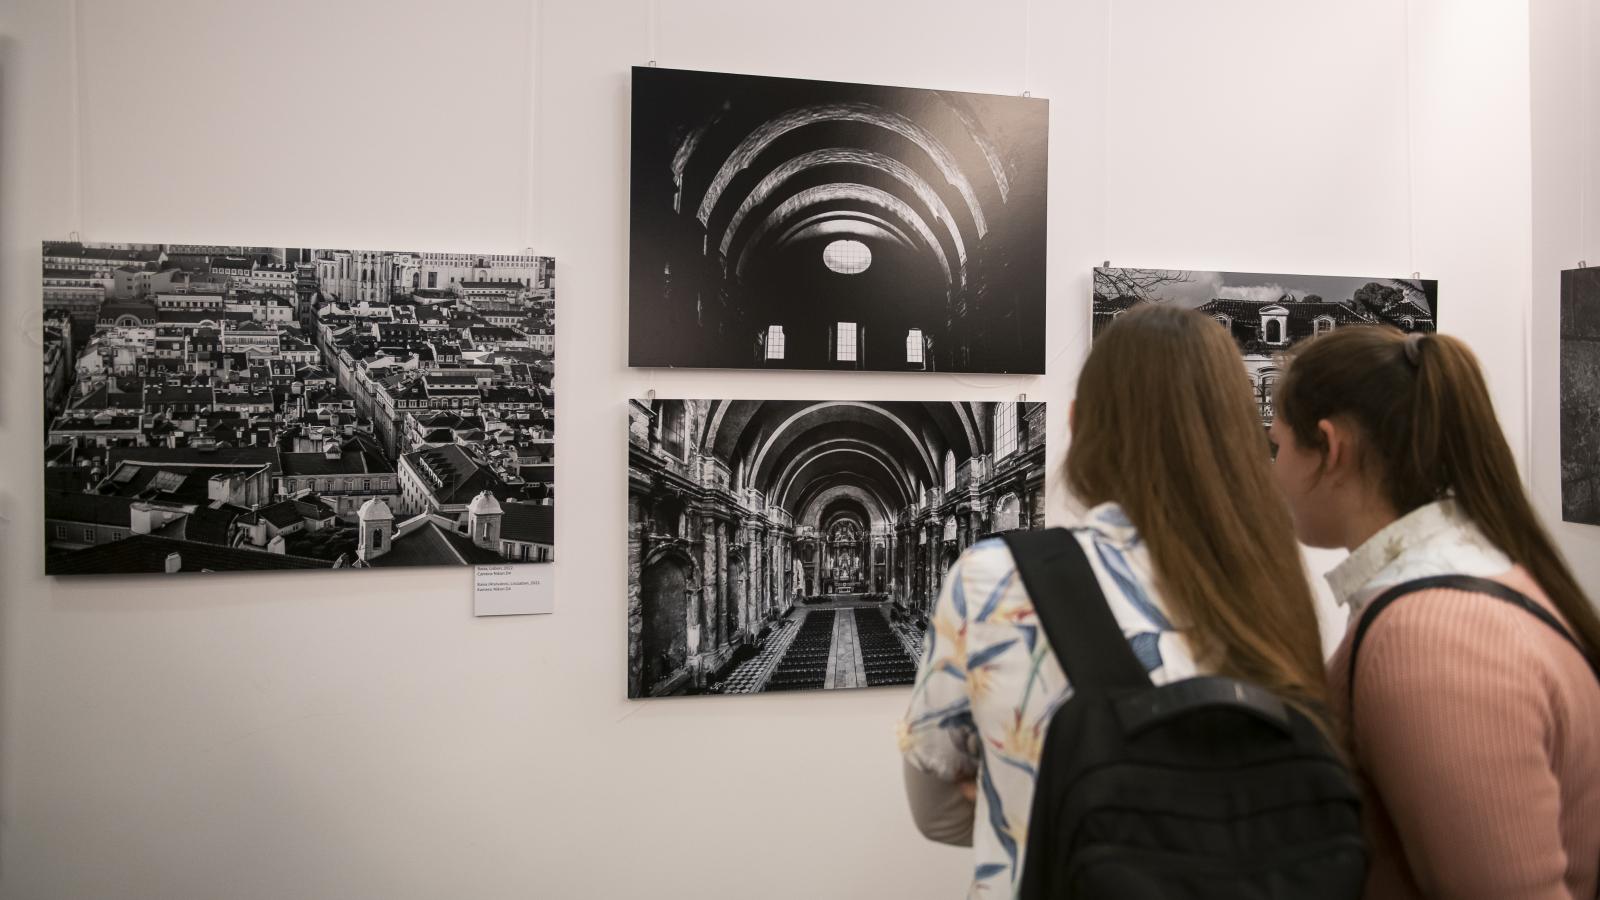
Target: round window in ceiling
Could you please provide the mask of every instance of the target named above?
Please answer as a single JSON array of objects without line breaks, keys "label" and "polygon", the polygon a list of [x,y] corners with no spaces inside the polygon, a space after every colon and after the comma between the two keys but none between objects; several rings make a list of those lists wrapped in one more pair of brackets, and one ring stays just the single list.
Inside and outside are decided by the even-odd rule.
[{"label": "round window in ceiling", "polygon": [[865,243],[855,240],[834,240],[823,249],[823,261],[828,268],[839,274],[852,275],[861,273],[870,267],[872,260],[871,251]]}]

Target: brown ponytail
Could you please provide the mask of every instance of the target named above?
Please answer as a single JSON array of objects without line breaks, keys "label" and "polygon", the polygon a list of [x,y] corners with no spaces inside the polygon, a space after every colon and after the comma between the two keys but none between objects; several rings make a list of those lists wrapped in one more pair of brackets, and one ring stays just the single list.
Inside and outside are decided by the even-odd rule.
[{"label": "brown ponytail", "polygon": [[1450,336],[1427,333],[1405,334],[1389,326],[1351,327],[1313,339],[1297,350],[1277,389],[1276,412],[1303,446],[1325,449],[1317,424],[1322,420],[1343,418],[1353,423],[1368,446],[1361,460],[1401,516],[1430,502],[1451,496],[1494,545],[1529,572],[1565,617],[1590,653],[1600,653],[1600,619],[1537,516],[1519,479],[1513,456],[1499,425],[1477,358],[1463,342]]}]

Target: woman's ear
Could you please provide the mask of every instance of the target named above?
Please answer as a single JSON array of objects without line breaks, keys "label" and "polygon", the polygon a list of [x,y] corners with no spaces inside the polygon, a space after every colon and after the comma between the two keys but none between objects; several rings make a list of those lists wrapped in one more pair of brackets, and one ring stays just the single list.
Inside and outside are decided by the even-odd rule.
[{"label": "woman's ear", "polygon": [[1354,461],[1354,447],[1350,430],[1344,424],[1328,419],[1322,419],[1316,424],[1323,445],[1326,449],[1323,462],[1323,470],[1337,478],[1341,477],[1349,471]]}]

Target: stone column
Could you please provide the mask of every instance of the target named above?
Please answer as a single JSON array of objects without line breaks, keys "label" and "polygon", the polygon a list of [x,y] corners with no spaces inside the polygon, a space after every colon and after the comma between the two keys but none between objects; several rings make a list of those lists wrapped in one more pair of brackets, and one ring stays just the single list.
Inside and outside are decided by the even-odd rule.
[{"label": "stone column", "polygon": [[758,616],[764,621],[773,608],[773,595],[780,592],[783,584],[775,578],[778,571],[778,532],[767,532],[766,537],[766,588],[762,592],[762,607]]},{"label": "stone column", "polygon": [[744,607],[741,611],[741,630],[753,634],[757,616],[756,609],[762,597],[765,567],[764,533],[757,528],[752,535],[750,542],[750,553],[752,560],[747,573],[747,587]]},{"label": "stone column", "polygon": [[703,564],[701,598],[699,620],[701,636],[700,647],[690,648],[691,653],[703,652],[713,641],[715,612],[722,579],[722,571],[717,564],[717,521],[708,515],[703,518],[701,536],[703,547]]},{"label": "stone column", "polygon": [[628,554],[627,622],[628,636],[628,683],[630,696],[639,696],[642,692],[642,637],[643,619],[641,589],[643,543],[642,538],[643,526],[639,495],[630,491],[628,506],[628,525],[629,531]]},{"label": "stone column", "polygon": [[730,602],[731,587],[726,576],[728,559],[728,526],[718,520],[715,524],[717,543],[716,560],[719,584],[714,613],[716,622],[714,631],[715,637],[715,645],[719,648],[727,643],[726,617],[725,613],[726,605]]}]

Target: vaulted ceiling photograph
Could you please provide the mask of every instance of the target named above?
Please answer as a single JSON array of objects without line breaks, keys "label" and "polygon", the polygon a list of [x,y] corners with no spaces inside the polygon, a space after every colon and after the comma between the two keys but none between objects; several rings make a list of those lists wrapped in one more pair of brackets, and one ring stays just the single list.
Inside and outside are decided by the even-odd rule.
[{"label": "vaulted ceiling photograph", "polygon": [[631,366],[659,366],[1041,373],[1044,368],[1046,159],[1049,103],[1043,99],[649,68],[635,69],[633,78],[629,358]]}]

